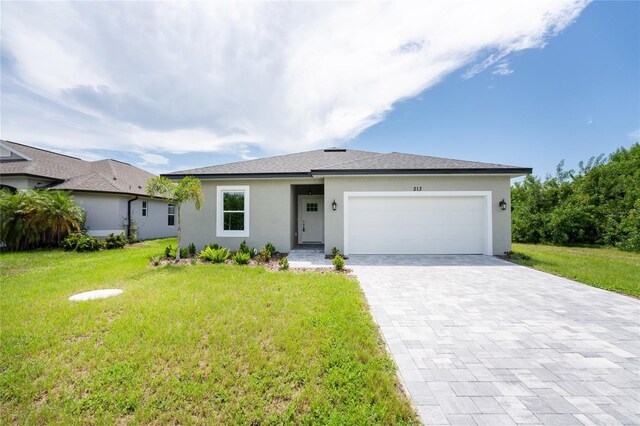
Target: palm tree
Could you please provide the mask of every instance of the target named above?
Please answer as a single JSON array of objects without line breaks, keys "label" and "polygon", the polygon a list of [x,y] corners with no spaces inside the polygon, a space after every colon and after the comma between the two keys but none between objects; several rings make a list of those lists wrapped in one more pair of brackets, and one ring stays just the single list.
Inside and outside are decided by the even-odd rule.
[{"label": "palm tree", "polygon": [[84,220],[84,210],[75,204],[72,197],[69,192],[45,190],[39,192],[39,196],[36,199],[39,205],[37,221],[42,223],[44,231],[48,231],[49,242],[53,242],[55,237],[55,245],[59,245],[62,239],[72,232],[79,232],[81,228],[81,224]]},{"label": "palm tree", "polygon": [[180,260],[181,226],[181,220],[180,209],[182,204],[190,201],[194,203],[196,210],[200,210],[204,198],[202,193],[200,180],[191,176],[187,176],[176,184],[165,177],[154,177],[147,182],[146,191],[150,196],[163,198],[167,203],[175,206],[178,223],[176,259]]}]

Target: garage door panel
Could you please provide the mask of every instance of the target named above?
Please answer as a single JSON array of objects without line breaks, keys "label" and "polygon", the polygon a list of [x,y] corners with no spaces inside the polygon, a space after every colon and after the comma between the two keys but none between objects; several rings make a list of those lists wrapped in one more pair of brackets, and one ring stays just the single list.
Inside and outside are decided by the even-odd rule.
[{"label": "garage door panel", "polygon": [[486,227],[486,206],[484,196],[357,196],[349,199],[347,215],[349,224],[346,237],[350,254],[482,254],[485,249]]}]

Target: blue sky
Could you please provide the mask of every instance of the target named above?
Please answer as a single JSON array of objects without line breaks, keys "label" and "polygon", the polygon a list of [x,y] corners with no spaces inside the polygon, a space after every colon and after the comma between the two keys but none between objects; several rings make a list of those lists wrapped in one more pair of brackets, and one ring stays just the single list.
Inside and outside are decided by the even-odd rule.
[{"label": "blue sky", "polygon": [[640,126],[640,2],[618,2],[594,2],[586,8],[575,22],[554,38],[542,49],[533,49],[519,52],[509,57],[509,67],[513,72],[507,75],[493,75],[489,69],[469,79],[463,79],[464,69],[454,73],[416,98],[401,103],[380,123],[368,129],[348,144],[353,148],[379,150],[389,149],[431,155],[528,166],[534,167],[534,174],[554,173],[559,160],[565,159],[567,168],[576,168],[579,161],[601,153],[607,154],[622,146],[628,147],[637,140]]},{"label": "blue sky", "polygon": [[330,146],[385,152],[395,151],[534,167],[535,174],[551,173],[562,158],[573,168],[578,161],[634,143],[640,132],[640,3],[539,0],[526,2],[463,2],[383,3],[32,3],[4,2],[0,29],[2,38],[1,137],[89,159],[116,158],[158,173]]}]

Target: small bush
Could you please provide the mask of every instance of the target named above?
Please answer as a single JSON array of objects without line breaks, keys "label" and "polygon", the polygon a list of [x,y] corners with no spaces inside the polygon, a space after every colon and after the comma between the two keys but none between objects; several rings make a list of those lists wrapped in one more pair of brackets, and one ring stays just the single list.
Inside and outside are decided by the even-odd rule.
[{"label": "small bush", "polygon": [[232,258],[235,263],[239,265],[244,265],[248,263],[251,257],[249,253],[245,253],[238,251]]},{"label": "small bush", "polygon": [[213,243],[206,246],[204,247],[206,248],[208,247],[214,250],[218,250],[218,249],[222,248],[219,244],[215,243]]},{"label": "small bush", "polygon": [[341,271],[339,270],[343,270],[345,263],[344,258],[338,254],[338,255],[335,256],[333,260],[333,264],[336,270]]},{"label": "small bush", "polygon": [[289,263],[287,257],[283,257],[278,260],[278,265],[280,270],[285,270],[289,269]]},{"label": "small bush", "polygon": [[187,247],[182,247],[184,248],[180,248],[180,258],[188,258],[190,254],[189,248]]},{"label": "small bush", "polygon": [[252,247],[251,248],[246,244],[246,240],[243,240],[240,245],[239,248],[238,252],[244,253],[249,255],[250,258],[252,258],[258,253],[256,249]]},{"label": "small bush", "polygon": [[273,254],[277,253],[275,246],[270,242],[267,242],[264,247],[265,248],[273,255]]},{"label": "small bush", "polygon": [[258,256],[258,260],[262,262],[267,262],[271,259],[272,255],[272,252],[268,250],[266,246],[262,248]]},{"label": "small bush", "polygon": [[196,252],[196,248],[194,243],[190,243],[188,246],[188,254],[191,256],[195,256]]},{"label": "small bush", "polygon": [[213,249],[211,247],[207,247],[202,251],[200,252],[199,257],[204,260],[210,261],[214,263],[221,263],[228,259],[230,255],[229,250],[225,248]]},{"label": "small bush", "polygon": [[196,257],[192,257],[190,261],[191,266],[192,265],[196,265],[197,263],[197,259]]},{"label": "small bush", "polygon": [[333,256],[335,257],[340,255],[340,251],[335,247],[333,247],[331,251]]},{"label": "small bush", "polygon": [[132,244],[136,242],[137,238],[137,234],[138,228],[137,224],[133,221],[132,220],[130,227],[130,234],[128,238],[128,243]]},{"label": "small bush", "polygon": [[171,246],[173,245],[169,245],[165,248],[164,253],[165,258],[169,259],[171,258],[175,258],[176,254],[175,249]]},{"label": "small bush", "polygon": [[97,238],[89,236],[85,234],[79,233],[72,233],[61,242],[62,248],[66,251],[75,251],[80,252],[97,251],[104,248],[104,242]]},{"label": "small bush", "polygon": [[150,260],[153,266],[159,266],[161,262],[162,259],[161,256],[157,255],[155,256],[151,256]]},{"label": "small bush", "polygon": [[110,233],[105,239],[105,243],[106,249],[115,249],[122,248],[127,244],[128,240],[123,232],[117,235]]}]

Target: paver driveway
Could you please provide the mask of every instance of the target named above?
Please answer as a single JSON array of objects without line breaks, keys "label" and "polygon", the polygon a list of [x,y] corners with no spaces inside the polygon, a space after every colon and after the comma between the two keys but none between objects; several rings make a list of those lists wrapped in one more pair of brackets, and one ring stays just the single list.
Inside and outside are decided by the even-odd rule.
[{"label": "paver driveway", "polygon": [[359,279],[375,318],[399,367],[400,373],[423,421],[429,425],[452,424],[476,424],[480,425],[527,424],[565,425],[580,424],[640,424],[640,301],[506,262],[492,257],[478,256],[352,256],[347,262]]}]

